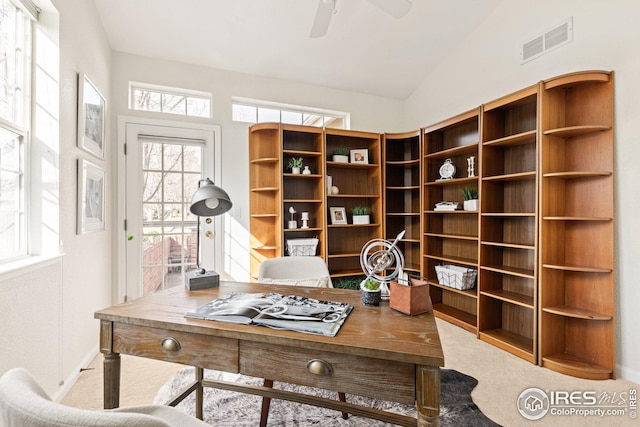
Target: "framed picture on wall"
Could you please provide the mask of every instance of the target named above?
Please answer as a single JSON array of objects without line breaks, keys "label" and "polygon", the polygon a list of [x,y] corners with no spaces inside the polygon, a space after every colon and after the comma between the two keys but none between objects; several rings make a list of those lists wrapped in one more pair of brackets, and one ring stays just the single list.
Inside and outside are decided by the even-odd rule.
[{"label": "framed picture on wall", "polygon": [[103,231],[105,227],[105,171],[96,165],[84,159],[78,159],[78,183],[77,206],[77,234],[83,234],[98,231]]},{"label": "framed picture on wall", "polygon": [[104,158],[106,105],[106,100],[102,94],[86,75],[78,73],[78,130],[77,143],[78,147],[83,149],[101,159]]}]

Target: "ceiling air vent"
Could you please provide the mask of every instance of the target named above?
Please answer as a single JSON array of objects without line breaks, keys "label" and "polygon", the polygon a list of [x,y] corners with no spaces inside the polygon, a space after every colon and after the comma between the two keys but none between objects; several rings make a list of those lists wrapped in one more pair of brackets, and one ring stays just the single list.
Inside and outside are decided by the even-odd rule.
[{"label": "ceiling air vent", "polygon": [[568,43],[572,41],[572,35],[573,31],[572,18],[569,18],[561,24],[541,34],[539,34],[522,44],[521,49],[521,55],[522,63],[527,62],[544,54],[551,50]]}]

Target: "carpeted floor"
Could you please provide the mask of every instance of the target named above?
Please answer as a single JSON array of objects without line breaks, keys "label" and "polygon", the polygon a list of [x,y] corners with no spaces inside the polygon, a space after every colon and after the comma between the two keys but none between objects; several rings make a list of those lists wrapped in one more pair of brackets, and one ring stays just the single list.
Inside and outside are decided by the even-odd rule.
[{"label": "carpeted floor", "polygon": [[[443,369],[441,373],[441,408],[440,425],[444,427],[472,426],[481,427],[499,426],[485,416],[473,402],[470,394],[478,382],[474,378],[454,370]],[[216,389],[204,388],[204,417],[206,422],[215,426],[234,427],[253,427],[257,425],[260,417],[261,397]],[[279,400],[272,400],[268,426],[287,426],[306,427],[319,426],[380,427],[392,425],[383,422],[351,415],[347,420],[343,420],[339,412],[328,409]],[[194,368],[183,368],[160,389],[153,403],[164,404],[194,380]],[[378,399],[347,395],[347,402],[416,417],[415,406],[403,405]],[[275,382],[275,388],[336,399],[337,393],[313,388]],[[262,379],[213,371],[205,371],[205,377],[257,385],[261,385]],[[191,414],[195,414],[195,398],[193,394],[177,406]]]}]

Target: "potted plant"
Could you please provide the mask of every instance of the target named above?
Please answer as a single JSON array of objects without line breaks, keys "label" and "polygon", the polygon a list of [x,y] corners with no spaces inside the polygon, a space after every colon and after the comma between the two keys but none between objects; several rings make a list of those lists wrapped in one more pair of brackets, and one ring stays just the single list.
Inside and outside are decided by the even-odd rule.
[{"label": "potted plant", "polygon": [[368,208],[366,207],[359,206],[352,208],[353,220],[353,224],[369,224],[370,222],[370,217],[368,213]]},{"label": "potted plant", "polygon": [[362,301],[364,305],[369,306],[378,306],[381,301],[381,294],[380,283],[373,279],[369,278],[362,281],[360,285],[362,292]]},{"label": "potted plant", "polygon": [[463,206],[464,211],[478,211],[478,190],[474,188],[465,188],[461,190],[464,199]]},{"label": "potted plant", "polygon": [[301,169],[303,162],[303,158],[301,157],[291,157],[289,160],[288,164],[288,168],[292,171],[293,174],[299,174],[301,173]]},{"label": "potted plant", "polygon": [[349,161],[349,151],[345,148],[337,148],[333,150],[332,156],[332,160],[335,162],[348,163]]}]

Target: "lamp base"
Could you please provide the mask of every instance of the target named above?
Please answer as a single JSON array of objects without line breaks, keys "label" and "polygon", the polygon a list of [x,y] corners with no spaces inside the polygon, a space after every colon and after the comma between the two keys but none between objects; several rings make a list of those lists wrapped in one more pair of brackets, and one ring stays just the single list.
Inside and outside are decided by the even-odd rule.
[{"label": "lamp base", "polygon": [[201,273],[196,270],[185,273],[185,285],[188,290],[197,290],[215,287],[219,287],[219,276],[216,272],[210,271],[206,271],[203,273]]}]

